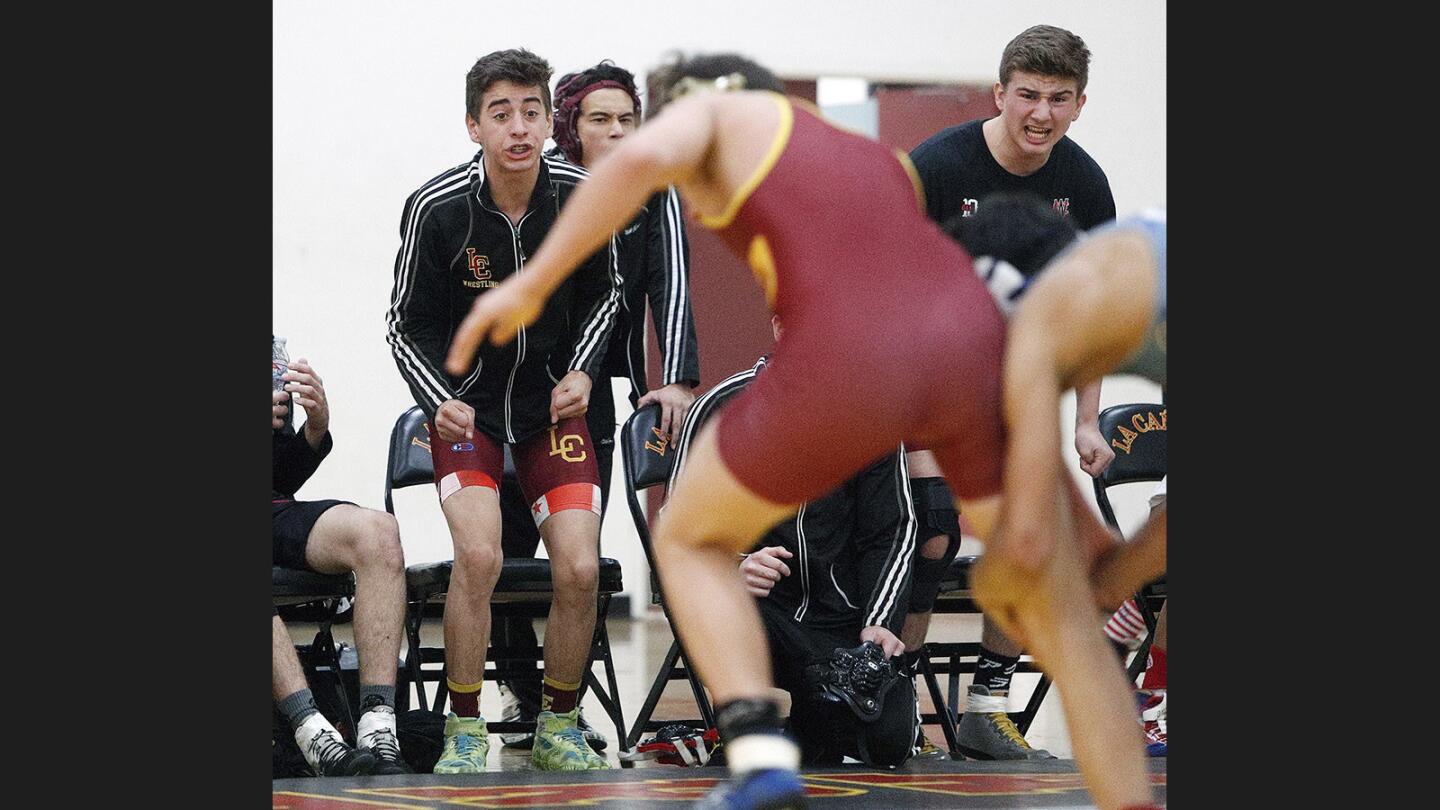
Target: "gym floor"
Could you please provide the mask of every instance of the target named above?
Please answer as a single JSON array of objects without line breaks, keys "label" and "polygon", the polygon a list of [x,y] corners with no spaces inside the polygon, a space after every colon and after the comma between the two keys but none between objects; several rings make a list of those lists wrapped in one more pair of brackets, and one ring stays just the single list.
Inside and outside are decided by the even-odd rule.
[{"label": "gym floor", "polygon": [[[546,807],[592,805],[628,808],[643,800],[646,810],[686,807],[725,774],[708,769],[690,769],[644,761],[624,770],[618,767],[619,734],[594,695],[587,695],[582,704],[587,719],[611,740],[605,754],[615,771],[556,775],[535,770],[527,750],[491,745],[487,774],[453,776],[419,775],[405,776],[274,780],[272,810],[454,807]],[[1040,762],[914,761],[895,771],[879,772],[860,764],[803,771],[814,806],[897,807],[939,807],[1080,808],[1092,806],[1074,763],[1062,711],[1062,696],[1051,688],[1026,736],[1032,746],[1053,752],[1060,759]],[[642,619],[610,618],[609,629],[625,722],[633,723],[673,638],[657,607]],[[979,614],[935,614],[929,638],[938,641],[974,641],[981,636]],[[692,718],[698,714],[686,682],[671,681],[653,715],[658,720]],[[1011,710],[1022,709],[1040,675],[1017,672],[1011,694]],[[498,720],[501,699],[494,685],[487,683],[481,698],[482,715]],[[421,635],[425,646],[441,646],[440,620],[426,619]],[[1163,802],[1166,759],[1150,760],[1152,779]],[[296,622],[288,626],[298,644],[314,639],[315,625]],[[346,623],[332,628],[337,641],[353,643],[352,626]],[[943,749],[945,741],[938,725],[928,725],[925,733]],[[928,694],[921,689],[921,711],[933,710]],[[961,696],[971,676],[959,675]],[[432,701],[435,683],[429,683],[426,698]],[[777,690],[777,697],[788,704],[788,694]],[[544,620],[535,623],[542,639]]]}]

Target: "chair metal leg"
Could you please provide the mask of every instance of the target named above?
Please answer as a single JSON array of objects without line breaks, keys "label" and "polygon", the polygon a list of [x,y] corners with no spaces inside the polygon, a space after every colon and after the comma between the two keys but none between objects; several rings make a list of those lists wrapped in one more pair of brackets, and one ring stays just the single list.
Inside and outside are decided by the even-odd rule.
[{"label": "chair metal leg", "polygon": [[406,669],[408,673],[408,678],[415,690],[415,705],[422,708],[427,704],[424,689],[424,678],[422,666],[422,652],[420,634],[420,627],[423,620],[424,600],[407,602],[407,613],[405,627],[407,642]]},{"label": "chair metal leg", "polygon": [[605,623],[602,612],[597,629],[607,682],[609,689],[609,693],[613,698],[614,711],[609,711],[610,717],[615,726],[617,738],[625,733],[626,726],[624,721],[619,688],[608,632],[608,627]]},{"label": "chair metal leg", "polygon": [[1030,697],[1024,710],[1017,713],[1009,713],[1012,720],[1022,735],[1026,734],[1051,686],[1051,679],[1046,675],[1042,673],[1040,681]]},{"label": "chair metal leg", "polygon": [[[959,751],[954,709],[944,701],[935,673],[930,663],[928,650],[922,646],[922,652],[917,661],[917,667],[925,683],[936,709],[936,714],[947,744],[949,756],[956,760],[964,760],[964,755]],[[955,676],[953,665],[950,675],[953,683]]]},{"label": "chair metal leg", "polygon": [[678,640],[672,642],[635,721],[624,741],[624,749],[633,750],[646,728],[662,694],[669,680],[679,654]]},{"label": "chair metal leg", "polygon": [[1153,644],[1158,619],[1150,604],[1151,588],[1147,583],[1135,594],[1134,598],[1139,609],[1147,630],[1146,635],[1137,649],[1127,669],[1128,680],[1132,683],[1144,672],[1150,649]]},{"label": "chair metal leg", "polygon": [[960,655],[958,650],[950,655],[947,683],[949,701],[946,705],[949,709],[951,721],[958,725],[961,702],[960,700],[959,677],[961,673],[960,666]]},{"label": "chair metal leg", "polygon": [[314,644],[319,657],[329,666],[334,677],[342,708],[352,737],[357,733],[356,721],[351,708],[341,668],[340,661],[331,630],[334,611],[338,605],[338,600],[328,600],[325,605],[326,609],[326,618],[320,623]]}]

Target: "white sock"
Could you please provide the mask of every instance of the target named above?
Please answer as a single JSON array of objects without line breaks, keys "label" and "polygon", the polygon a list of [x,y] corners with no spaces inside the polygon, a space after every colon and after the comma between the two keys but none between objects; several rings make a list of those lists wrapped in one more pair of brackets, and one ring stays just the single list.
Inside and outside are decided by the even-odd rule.
[{"label": "white sock", "polygon": [[793,741],[779,734],[761,733],[749,733],[736,738],[724,746],[727,765],[731,773],[739,775],[753,770],[772,769],[799,770],[800,758],[800,749]]}]

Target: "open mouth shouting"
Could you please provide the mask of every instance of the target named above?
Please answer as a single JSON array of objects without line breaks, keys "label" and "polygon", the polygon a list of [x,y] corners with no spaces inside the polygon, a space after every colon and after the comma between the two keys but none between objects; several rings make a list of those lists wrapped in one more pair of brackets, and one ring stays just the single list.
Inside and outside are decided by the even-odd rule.
[{"label": "open mouth shouting", "polygon": [[1031,124],[1024,127],[1023,132],[1028,142],[1035,145],[1042,145],[1048,141],[1054,129]]}]

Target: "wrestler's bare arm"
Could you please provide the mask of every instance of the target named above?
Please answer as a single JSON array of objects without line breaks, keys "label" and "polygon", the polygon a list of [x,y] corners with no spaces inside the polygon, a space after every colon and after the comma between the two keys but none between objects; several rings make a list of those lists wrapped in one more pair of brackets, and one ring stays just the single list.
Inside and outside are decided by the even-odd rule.
[{"label": "wrestler's bare arm", "polygon": [[455,333],[447,360],[447,368],[458,375],[467,372],[480,341],[487,338],[498,345],[514,339],[517,327],[534,322],[549,295],[618,229],[627,224],[655,191],[688,181],[706,159],[715,130],[709,100],[701,97],[673,102],[654,120],[624,140],[575,190],[542,243],[521,272],[474,301],[471,312]]}]

